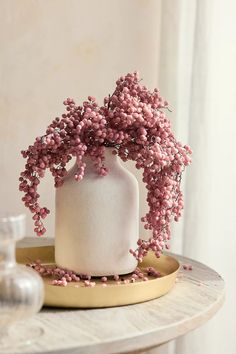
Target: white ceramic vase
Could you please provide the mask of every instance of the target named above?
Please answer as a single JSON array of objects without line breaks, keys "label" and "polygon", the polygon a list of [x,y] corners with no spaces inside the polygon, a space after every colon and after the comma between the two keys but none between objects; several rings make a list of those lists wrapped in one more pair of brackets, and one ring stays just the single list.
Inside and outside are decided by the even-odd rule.
[{"label": "white ceramic vase", "polygon": [[136,249],[139,235],[139,194],[138,183],[135,177],[126,169],[121,165],[119,157],[112,154],[112,148],[106,148],[105,153],[105,164],[109,171],[108,175],[104,177],[99,176],[95,170],[93,163],[89,157],[85,157],[86,167],[84,178],[81,182],[75,182],[74,177],[76,169],[76,165],[70,170],[65,178],[63,186],[56,189],[56,214],[55,237],[55,256],[56,262],[59,266],[73,270],[81,274],[88,274],[94,276],[125,274],[132,272],[138,264],[135,258],[129,253],[129,249]]}]

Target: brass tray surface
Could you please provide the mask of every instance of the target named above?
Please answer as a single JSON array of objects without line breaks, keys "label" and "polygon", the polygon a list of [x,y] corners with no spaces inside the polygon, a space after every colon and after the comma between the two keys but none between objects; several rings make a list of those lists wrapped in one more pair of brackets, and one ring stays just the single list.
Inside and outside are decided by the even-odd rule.
[{"label": "brass tray surface", "polygon": [[[43,278],[45,289],[44,305],[52,307],[75,308],[91,308],[110,307],[133,304],[143,302],[157,298],[168,293],[174,285],[177,274],[180,266],[178,261],[171,256],[163,254],[158,260],[153,253],[149,252],[141,264],[138,265],[141,270],[147,267],[153,267],[161,273],[161,277],[152,279],[145,281],[141,280],[134,283],[125,284],[122,282],[119,284],[112,280],[107,280],[107,287],[103,287],[99,277],[95,279],[96,283],[96,287],[85,287],[82,281],[68,283],[67,287],[55,286],[51,284],[52,278],[48,277]],[[24,264],[29,263],[29,259],[32,260],[40,259],[43,264],[55,265],[54,252],[54,246],[44,246],[41,247],[17,248],[16,253],[17,262]],[[128,277],[128,275],[121,277],[124,278]]]}]

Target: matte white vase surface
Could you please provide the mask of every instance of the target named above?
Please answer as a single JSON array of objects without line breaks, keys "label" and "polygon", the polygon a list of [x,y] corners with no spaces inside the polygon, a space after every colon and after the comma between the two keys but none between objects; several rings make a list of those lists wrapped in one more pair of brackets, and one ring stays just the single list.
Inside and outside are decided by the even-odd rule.
[{"label": "matte white vase surface", "polygon": [[76,169],[76,165],[70,170],[65,178],[63,186],[57,188],[56,197],[55,253],[56,263],[60,266],[77,272],[81,274],[88,274],[94,276],[125,274],[132,272],[137,265],[137,261],[129,252],[130,249],[136,249],[139,235],[139,194],[138,183],[135,177],[125,168],[121,165],[119,156],[112,154],[113,148],[106,148],[105,153],[105,165],[109,169],[109,173],[103,177],[98,175],[90,157],[85,157],[86,167],[85,174],[83,180],[79,182],[75,181],[74,176]]}]

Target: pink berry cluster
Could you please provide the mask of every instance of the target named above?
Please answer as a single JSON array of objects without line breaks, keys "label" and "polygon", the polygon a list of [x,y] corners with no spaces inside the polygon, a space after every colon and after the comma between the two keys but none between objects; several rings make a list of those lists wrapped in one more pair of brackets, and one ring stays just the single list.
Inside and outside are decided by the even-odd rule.
[{"label": "pink berry cluster", "polygon": [[38,186],[47,169],[52,173],[55,181],[55,187],[60,187],[67,173],[66,164],[75,156],[77,163],[77,170],[74,177],[79,183],[83,178],[86,167],[84,160],[85,155],[90,156],[99,175],[104,176],[108,173],[104,153],[106,147],[114,148],[113,153],[118,155],[124,162],[130,160],[135,161],[137,169],[143,169],[143,180],[147,189],[147,200],[149,207],[149,211],[142,219],[145,229],[152,231],[152,236],[146,241],[139,239],[136,250],[130,250],[136,259],[141,261],[148,251],[152,250],[158,258],[165,247],[169,249],[170,231],[170,223],[172,219],[179,221],[183,207],[183,196],[180,188],[181,176],[184,169],[191,161],[191,150],[189,146],[185,145],[176,140],[172,131],[170,122],[165,112],[168,108],[168,104],[160,95],[158,88],[151,92],[147,87],[140,84],[138,73],[134,72],[121,77],[116,82],[116,87],[114,93],[104,99],[104,104],[100,107],[94,97],[89,96],[87,100],[80,106],[76,105],[73,99],[67,98],[64,102],[67,111],[60,117],[56,117],[48,127],[44,135],[36,138],[35,143],[22,152],[23,157],[27,159],[25,170],[21,173],[19,189],[24,192],[23,203],[33,214],[36,235],[41,236],[46,232],[42,221],[50,211],[45,207],[41,207],[38,202],[39,197]]},{"label": "pink berry cluster", "polygon": [[161,273],[153,267],[148,267],[141,270],[138,266],[134,271],[134,272],[126,276],[122,276],[116,275],[109,277],[93,278],[89,275],[85,274],[77,274],[73,271],[68,270],[57,266],[48,265],[44,264],[39,259],[26,264],[30,267],[35,270],[43,277],[52,277],[51,285],[62,286],[66,286],[70,283],[82,283],[86,287],[93,287],[100,283],[103,287],[107,287],[110,282],[109,281],[115,282],[116,285],[134,283],[140,281],[146,281],[155,278],[161,277]]}]

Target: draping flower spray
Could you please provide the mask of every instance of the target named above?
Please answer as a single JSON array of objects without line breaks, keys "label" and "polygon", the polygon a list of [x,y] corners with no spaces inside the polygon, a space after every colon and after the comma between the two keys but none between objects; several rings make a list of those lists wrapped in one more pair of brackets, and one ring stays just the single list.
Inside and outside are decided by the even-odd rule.
[{"label": "draping flower spray", "polygon": [[104,156],[105,147],[113,147],[113,153],[118,155],[123,161],[134,160],[136,168],[143,170],[143,181],[146,185],[149,210],[147,214],[141,219],[144,224],[144,228],[152,231],[152,236],[146,241],[139,239],[137,249],[130,251],[138,261],[142,260],[149,250],[153,250],[156,256],[160,257],[164,247],[169,248],[170,232],[170,224],[172,219],[179,221],[183,207],[183,195],[180,188],[181,176],[185,167],[191,163],[191,148],[176,140],[172,131],[170,122],[166,115],[168,109],[168,103],[161,97],[158,88],[152,92],[140,83],[138,73],[134,72],[118,79],[114,93],[105,98],[103,105],[99,106],[94,97],[89,96],[82,106],[78,106],[73,99],[68,98],[63,102],[66,107],[66,112],[60,117],[55,118],[48,127],[44,135],[36,138],[35,143],[22,152],[23,157],[27,159],[25,170],[21,173],[19,189],[24,192],[23,202],[32,213],[35,226],[34,232],[39,236],[43,235],[46,231],[42,221],[49,213],[48,209],[39,205],[38,187],[47,169],[52,173],[55,181],[55,187],[60,187],[67,172],[66,166],[73,156],[77,160],[77,170],[74,177],[78,183],[82,180],[86,169],[84,158],[85,154],[93,160],[96,171],[103,179],[109,173]]}]

